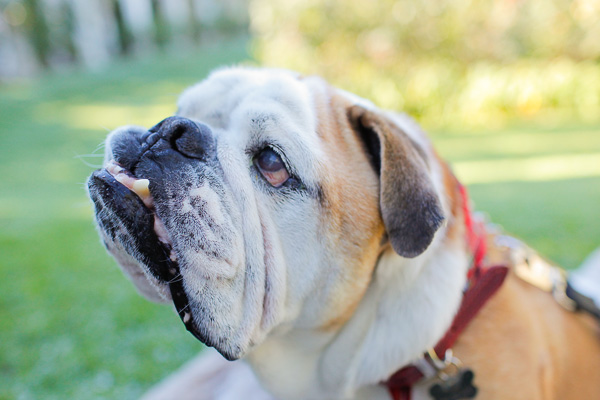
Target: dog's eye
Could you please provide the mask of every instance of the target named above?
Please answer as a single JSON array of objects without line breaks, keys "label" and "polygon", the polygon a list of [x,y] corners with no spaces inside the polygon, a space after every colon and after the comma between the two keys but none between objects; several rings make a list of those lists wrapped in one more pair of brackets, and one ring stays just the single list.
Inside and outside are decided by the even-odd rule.
[{"label": "dog's eye", "polygon": [[290,177],[290,176],[281,157],[271,148],[265,148],[255,157],[255,165],[267,181],[274,187],[281,187]]}]

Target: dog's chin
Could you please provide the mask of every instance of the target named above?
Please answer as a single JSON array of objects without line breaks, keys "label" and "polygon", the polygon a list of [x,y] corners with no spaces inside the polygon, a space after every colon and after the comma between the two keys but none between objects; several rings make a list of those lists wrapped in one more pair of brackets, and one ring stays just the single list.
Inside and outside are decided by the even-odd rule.
[{"label": "dog's chin", "polygon": [[243,357],[247,352],[250,346],[248,338],[244,338],[244,335],[240,335],[240,326],[233,321],[229,321],[222,315],[217,315],[213,312],[208,310],[215,309],[197,301],[191,300],[189,304],[193,328],[188,330],[201,342],[207,346],[215,348],[223,357],[230,361],[236,360]]}]

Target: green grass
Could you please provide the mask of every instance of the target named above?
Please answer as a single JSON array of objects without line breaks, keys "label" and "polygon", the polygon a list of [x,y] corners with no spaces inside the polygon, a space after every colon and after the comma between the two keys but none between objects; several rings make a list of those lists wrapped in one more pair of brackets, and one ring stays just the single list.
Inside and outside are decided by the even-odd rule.
[{"label": "green grass", "polygon": [[[172,113],[178,92],[204,76],[213,67],[247,59],[244,40],[193,54],[166,55],[139,61],[123,61],[99,73],[76,72],[47,76],[35,81],[0,87],[0,328],[0,399],[132,399],[197,353],[203,347],[186,332],[171,307],[151,304],[139,296],[101,246],[93,226],[90,206],[82,184],[94,168],[85,164],[100,164],[100,158],[91,155],[104,138],[109,129],[128,122],[149,126]],[[494,132],[440,133],[433,135],[442,155],[452,160],[457,170],[465,176],[478,209],[487,211],[492,219],[565,266],[575,267],[600,241],[600,174],[578,172],[578,168],[569,168],[558,180],[535,171],[519,174],[525,161],[546,162],[543,158],[577,160],[569,156],[596,156],[600,151],[600,126],[538,128],[529,126]],[[490,183],[478,175],[469,175],[468,165],[481,165],[495,172]]]}]

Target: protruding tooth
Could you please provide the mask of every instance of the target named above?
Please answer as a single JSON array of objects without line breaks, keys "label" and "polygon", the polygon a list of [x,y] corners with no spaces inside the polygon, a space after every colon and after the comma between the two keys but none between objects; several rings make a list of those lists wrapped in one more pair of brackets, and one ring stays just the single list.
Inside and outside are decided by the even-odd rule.
[{"label": "protruding tooth", "polygon": [[149,196],[150,195],[149,188],[149,180],[147,179],[137,179],[133,184],[132,189],[139,197],[143,199]]},{"label": "protruding tooth", "polygon": [[133,186],[135,179],[129,176],[124,173],[119,173],[115,175],[113,175],[115,179],[116,180],[128,188],[130,188]]}]

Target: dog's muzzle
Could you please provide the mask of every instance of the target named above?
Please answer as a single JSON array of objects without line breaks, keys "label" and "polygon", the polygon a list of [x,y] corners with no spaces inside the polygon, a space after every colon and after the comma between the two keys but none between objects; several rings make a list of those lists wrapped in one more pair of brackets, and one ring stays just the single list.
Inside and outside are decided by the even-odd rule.
[{"label": "dog's muzzle", "polygon": [[[94,171],[88,182],[89,194],[94,204],[97,223],[103,233],[106,247],[111,251],[111,246],[117,245],[121,247],[139,263],[158,281],[167,285],[178,313],[188,330],[203,343],[207,341],[194,323],[188,308],[189,302],[185,293],[177,259],[173,251],[173,245],[154,208],[154,201],[164,201],[169,192],[163,189],[168,186],[187,185],[186,177],[177,174],[192,163],[201,166],[214,163],[216,154],[214,137],[209,127],[181,117],[169,117],[147,131],[135,128],[120,130],[111,136],[109,145],[112,158],[105,168]],[[139,177],[150,178],[150,189],[146,198],[135,193],[135,184]]]}]

